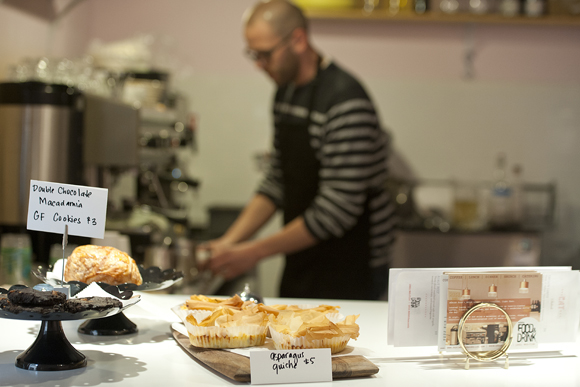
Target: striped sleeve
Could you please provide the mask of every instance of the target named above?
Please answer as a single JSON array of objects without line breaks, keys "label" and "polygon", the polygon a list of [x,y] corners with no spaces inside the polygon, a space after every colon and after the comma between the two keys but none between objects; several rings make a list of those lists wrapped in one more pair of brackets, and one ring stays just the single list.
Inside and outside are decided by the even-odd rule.
[{"label": "striped sleeve", "polygon": [[382,192],[387,176],[386,164],[388,145],[388,136],[380,127],[376,113],[370,100],[363,98],[355,98],[333,105],[322,121],[313,126],[310,130],[312,137],[318,144],[318,156],[321,162],[319,193],[304,214],[305,223],[312,234],[321,240],[342,236],[356,224],[365,207],[365,201],[375,192]]},{"label": "striped sleeve", "polygon": [[277,134],[274,137],[274,145],[270,157],[270,162],[264,177],[258,187],[257,192],[266,196],[279,208],[282,207],[284,199],[282,181],[282,172],[280,162],[279,140]]}]

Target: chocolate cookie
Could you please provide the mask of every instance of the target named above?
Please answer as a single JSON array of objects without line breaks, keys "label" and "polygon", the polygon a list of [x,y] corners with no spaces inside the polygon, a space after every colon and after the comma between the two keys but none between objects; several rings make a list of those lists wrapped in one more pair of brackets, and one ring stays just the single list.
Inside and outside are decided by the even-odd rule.
[{"label": "chocolate cookie", "polygon": [[66,295],[63,293],[55,291],[41,291],[30,288],[25,288],[21,289],[11,290],[8,294],[8,298],[12,304],[32,306],[52,306],[62,304],[66,301]]},{"label": "chocolate cookie", "polygon": [[88,310],[93,310],[102,311],[110,309],[115,307],[120,308],[122,307],[122,303],[118,300],[113,298],[105,297],[87,297],[85,298],[75,298],[67,300],[65,304],[65,308],[68,312],[72,313],[76,313]]},{"label": "chocolate cookie", "polygon": [[64,304],[60,304],[48,306],[30,305],[25,305],[15,304],[11,302],[8,298],[2,297],[4,298],[0,298],[0,309],[1,309],[14,314],[23,313],[38,313],[44,315],[56,312],[65,312]]}]

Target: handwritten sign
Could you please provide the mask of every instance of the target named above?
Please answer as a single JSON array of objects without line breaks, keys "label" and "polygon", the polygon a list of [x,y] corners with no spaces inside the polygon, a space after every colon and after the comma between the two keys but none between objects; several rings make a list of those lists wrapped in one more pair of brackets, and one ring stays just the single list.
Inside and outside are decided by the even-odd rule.
[{"label": "handwritten sign", "polygon": [[329,348],[323,348],[321,349],[285,350],[263,351],[250,351],[251,384],[260,384],[295,383],[304,382],[319,382],[332,381],[332,371],[331,352]]},{"label": "handwritten sign", "polygon": [[72,235],[103,239],[104,235],[106,219],[108,189],[31,180],[30,185],[29,204],[27,222],[27,229],[32,230],[50,232],[62,234],[65,225],[68,225],[68,234]]}]

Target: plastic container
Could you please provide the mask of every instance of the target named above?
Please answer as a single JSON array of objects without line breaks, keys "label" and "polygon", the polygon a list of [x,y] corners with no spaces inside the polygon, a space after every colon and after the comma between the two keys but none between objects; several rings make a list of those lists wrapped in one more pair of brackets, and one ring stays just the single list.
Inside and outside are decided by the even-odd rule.
[{"label": "plastic container", "polygon": [[4,285],[24,284],[27,285],[30,283],[30,275],[32,256],[31,240],[29,234],[3,234],[0,240],[0,283]]}]

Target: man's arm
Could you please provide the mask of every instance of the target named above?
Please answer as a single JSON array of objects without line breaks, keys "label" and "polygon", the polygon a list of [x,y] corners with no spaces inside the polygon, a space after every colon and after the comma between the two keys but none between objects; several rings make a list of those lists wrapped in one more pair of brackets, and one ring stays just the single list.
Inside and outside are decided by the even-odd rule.
[{"label": "man's arm", "polygon": [[268,237],[254,242],[253,248],[259,257],[264,258],[276,254],[289,254],[303,250],[318,243],[318,241],[307,228],[301,215],[289,223],[280,231]]},{"label": "man's arm", "polygon": [[228,229],[225,234],[221,237],[219,239],[226,243],[232,244],[248,240],[252,236],[270,219],[277,209],[274,203],[266,196],[258,193],[251,200],[246,206],[242,212],[232,225]]}]

